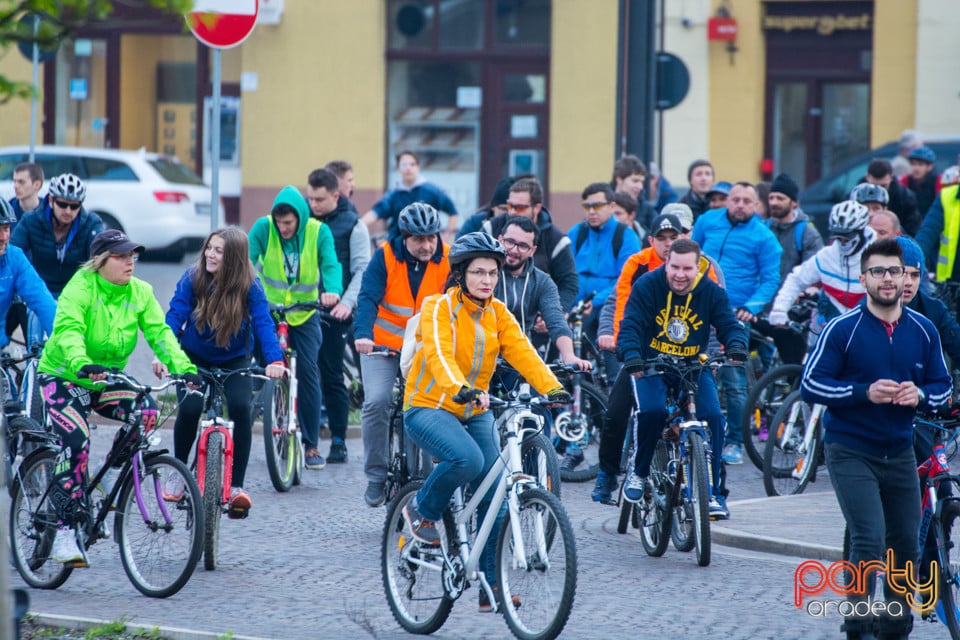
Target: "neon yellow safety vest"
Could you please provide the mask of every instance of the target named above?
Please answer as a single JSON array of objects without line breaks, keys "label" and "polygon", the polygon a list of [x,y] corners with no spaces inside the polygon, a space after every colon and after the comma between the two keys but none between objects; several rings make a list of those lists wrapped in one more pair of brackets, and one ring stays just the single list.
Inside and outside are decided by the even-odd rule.
[{"label": "neon yellow safety vest", "polygon": [[[319,297],[319,273],[317,245],[321,222],[311,218],[307,221],[304,242],[299,259],[298,275],[292,284],[288,282],[280,236],[272,220],[269,226],[269,234],[267,248],[257,267],[269,303],[287,305],[299,302],[316,302]],[[286,317],[290,325],[297,326],[306,322],[315,310],[290,312]]]},{"label": "neon yellow safety vest", "polygon": [[943,223],[943,228],[940,239],[940,245],[936,270],[936,280],[943,283],[952,277],[960,232],[960,202],[957,198],[958,189],[959,185],[952,185],[942,189],[939,195],[944,212]]}]

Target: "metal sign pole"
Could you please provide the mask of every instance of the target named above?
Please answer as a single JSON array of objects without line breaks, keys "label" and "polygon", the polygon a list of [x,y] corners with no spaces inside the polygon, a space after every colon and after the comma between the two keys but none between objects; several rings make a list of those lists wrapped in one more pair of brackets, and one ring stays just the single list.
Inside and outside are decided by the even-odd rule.
[{"label": "metal sign pole", "polygon": [[212,171],[211,182],[211,231],[217,230],[221,226],[219,200],[219,178],[221,134],[221,51],[218,47],[213,49],[213,78],[212,83],[213,101],[211,120],[211,167]]},{"label": "metal sign pole", "polygon": [[39,14],[34,14],[34,39],[32,51],[32,73],[33,93],[31,101],[31,118],[29,148],[29,162],[33,163],[35,160],[35,146],[37,122],[37,104],[39,57],[39,46],[37,41],[39,30],[40,17]]}]

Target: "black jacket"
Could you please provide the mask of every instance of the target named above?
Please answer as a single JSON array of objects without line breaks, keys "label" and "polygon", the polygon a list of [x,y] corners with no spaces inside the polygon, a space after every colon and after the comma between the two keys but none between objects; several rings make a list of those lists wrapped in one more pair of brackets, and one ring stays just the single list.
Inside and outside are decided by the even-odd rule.
[{"label": "black jacket", "polygon": [[[887,189],[889,200],[887,209],[897,215],[904,233],[912,237],[916,235],[921,225],[923,219],[918,209],[917,199],[914,193],[894,179]],[[861,179],[859,183],[865,183],[866,179]]]}]

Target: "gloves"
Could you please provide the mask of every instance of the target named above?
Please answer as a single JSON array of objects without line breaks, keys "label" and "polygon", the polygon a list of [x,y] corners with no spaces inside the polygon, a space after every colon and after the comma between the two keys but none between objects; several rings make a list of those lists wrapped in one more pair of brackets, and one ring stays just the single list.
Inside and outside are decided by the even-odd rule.
[{"label": "gloves", "polygon": [[749,356],[748,352],[747,352],[741,348],[732,348],[726,350],[726,356],[728,361],[732,363],[741,364],[745,363]]},{"label": "gloves", "polygon": [[103,365],[91,364],[85,364],[77,372],[77,378],[88,378],[93,375],[104,374],[108,373],[109,369]]},{"label": "gloves", "polygon": [[632,374],[641,372],[644,368],[644,363],[642,358],[630,358],[624,362],[623,369],[628,373]]},{"label": "gloves", "polygon": [[547,397],[551,404],[566,405],[572,403],[572,397],[563,387],[548,391]]},{"label": "gloves", "polygon": [[462,387],[460,391],[453,397],[453,402],[460,404],[466,404],[477,400],[484,392],[479,389],[466,387]]},{"label": "gloves", "polygon": [[185,373],[181,375],[182,380],[192,387],[197,388],[201,388],[203,385],[203,379],[199,374],[195,373]]},{"label": "gloves", "polygon": [[782,326],[787,325],[789,321],[788,316],[786,312],[781,311],[771,310],[768,316],[768,321],[770,325],[778,326]]}]

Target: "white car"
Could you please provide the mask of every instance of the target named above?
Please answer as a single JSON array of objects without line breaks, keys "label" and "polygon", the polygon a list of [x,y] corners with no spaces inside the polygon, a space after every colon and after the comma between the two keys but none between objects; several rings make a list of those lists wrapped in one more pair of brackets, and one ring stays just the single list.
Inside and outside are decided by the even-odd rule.
[{"label": "white car", "polygon": [[[44,169],[45,183],[40,196],[45,196],[50,178],[65,173],[73,173],[82,179],[86,186],[85,209],[98,214],[107,227],[121,229],[134,241],[144,244],[154,257],[179,261],[187,251],[197,251],[211,229],[210,213],[211,191],[190,169],[175,158],[141,150],[136,151],[58,146],[36,146],[34,159]],[[12,179],[14,167],[28,160],[29,150],[28,146],[0,147],[0,195],[8,200],[14,196]],[[223,220],[223,204],[219,218]]]}]

